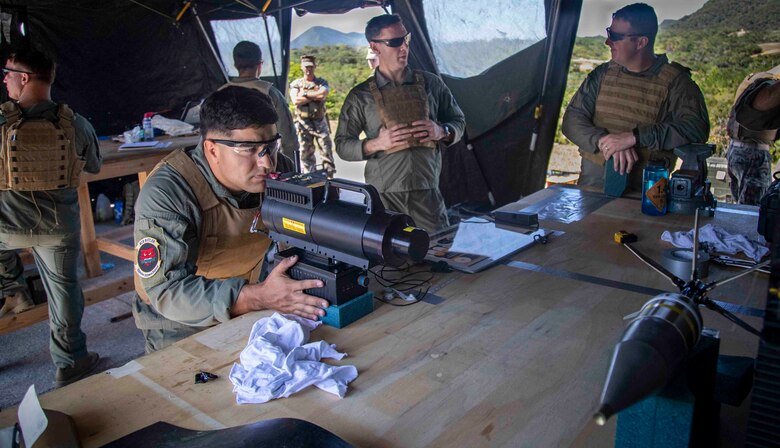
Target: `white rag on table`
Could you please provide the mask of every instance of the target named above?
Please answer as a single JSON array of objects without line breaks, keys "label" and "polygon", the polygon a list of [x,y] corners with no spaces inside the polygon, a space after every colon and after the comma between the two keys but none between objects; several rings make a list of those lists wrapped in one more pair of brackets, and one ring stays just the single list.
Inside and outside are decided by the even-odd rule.
[{"label": "white rag on table", "polygon": [[240,354],[240,364],[234,364],[228,377],[233,384],[237,403],[263,403],[275,398],[287,397],[311,385],[344,398],[348,384],[358,376],[357,369],[352,365],[334,366],[319,362],[323,358],[341,359],[347,354],[336,351],[336,346],[322,341],[305,344],[311,331],[322,324],[318,321],[314,321],[293,315],[281,315],[275,312],[272,316],[263,318],[254,324],[246,347]]},{"label": "white rag on table", "polygon": [[[750,240],[742,234],[731,234],[719,226],[711,224],[708,224],[700,228],[699,243],[707,243],[711,246],[713,251],[730,254],[743,253],[757,262],[761,260],[770,251],[765,246],[757,242]],[[687,231],[674,232],[664,231],[661,237],[662,240],[672,243],[675,247],[682,248],[693,248],[693,230]]]}]

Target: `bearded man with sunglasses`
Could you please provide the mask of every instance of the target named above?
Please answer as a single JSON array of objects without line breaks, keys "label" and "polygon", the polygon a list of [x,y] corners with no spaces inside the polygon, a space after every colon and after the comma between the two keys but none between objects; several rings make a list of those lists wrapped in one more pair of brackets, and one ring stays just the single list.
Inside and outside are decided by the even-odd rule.
[{"label": "bearded man with sunglasses", "polygon": [[295,257],[285,259],[258,284],[262,261],[272,241],[263,233],[250,233],[265,189],[265,181],[285,157],[279,152],[281,139],[276,126],[278,117],[268,96],[253,89],[230,86],[211,94],[204,102],[200,112],[202,141],[193,151],[174,151],[158,165],[142,188],[137,202],[134,234],[136,245],[136,297],[133,304],[135,323],[145,336],[147,353],[158,350],[199,331],[251,311],[269,309],[313,319],[323,316],[328,301],[303,293],[305,289],[321,287],[321,280],[294,281],[285,272],[296,263]]},{"label": "bearded man with sunglasses", "polygon": [[611,49],[611,60],[593,70],[587,77],[571,100],[564,115],[562,129],[563,134],[578,146],[582,157],[581,172],[578,184],[595,189],[604,189],[605,163],[613,163],[616,172],[627,177],[627,192],[641,192],[643,168],[652,160],[664,163],[671,171],[676,161],[673,151],[675,147],[690,143],[705,143],[709,135],[709,120],[702,92],[690,76],[690,70],[674,62],[670,63],[665,55],[654,55],[653,48],[658,28],[657,18],[653,8],[643,3],[636,3],[620,9],[613,14],[605,43]]},{"label": "bearded man with sunglasses", "polygon": [[379,65],[370,78],[352,89],[346,97],[341,113],[336,138],[336,150],[340,157],[348,162],[366,160],[365,181],[377,188],[387,209],[411,215],[417,226],[433,231],[448,226],[445,203],[439,189],[439,178],[441,170],[441,146],[448,146],[460,140],[465,127],[465,117],[450,91],[441,79],[434,74],[408,68],[410,35],[398,15],[384,15],[371,18],[366,27],[365,34],[371,49],[379,58]]},{"label": "bearded man with sunglasses", "polygon": [[51,90],[55,77],[56,65],[52,57],[36,49],[25,49],[10,55],[4,66],[4,82],[11,100],[0,106],[0,128],[2,132],[0,159],[0,282],[5,300],[0,316],[7,311],[18,312],[32,305],[23,276],[24,267],[15,249],[31,248],[48,297],[50,336],[50,353],[56,367],[55,386],[60,387],[84,377],[96,369],[99,359],[98,353],[87,351],[86,336],[80,327],[84,309],[84,297],[78,278],[77,261],[80,250],[80,216],[77,190],[82,170],[97,174],[102,164],[95,132],[90,123],[67,106],[52,101]]}]

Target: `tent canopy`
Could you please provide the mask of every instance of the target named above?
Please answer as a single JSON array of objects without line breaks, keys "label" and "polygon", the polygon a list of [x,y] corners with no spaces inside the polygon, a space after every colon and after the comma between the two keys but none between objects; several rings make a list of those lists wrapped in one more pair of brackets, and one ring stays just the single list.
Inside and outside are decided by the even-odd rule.
[{"label": "tent canopy", "polygon": [[[56,54],[58,70],[53,90],[54,101],[67,103],[92,122],[99,135],[119,133],[149,110],[178,116],[187,102],[198,101],[225,82],[225,69],[220,60],[220,50],[212,22],[261,17],[267,48],[273,55],[263,55],[272,62],[270,79],[282,92],[286,91],[292,14],[341,13],[357,8],[375,8],[378,16],[385,8],[400,15],[413,35],[410,66],[440,74],[467,115],[467,134],[463,141],[445,150],[441,187],[448,205],[466,201],[501,205],[542,188],[557,123],[582,0],[501,0],[494,2],[431,0],[229,0],[73,0],[66,2],[51,0],[0,0],[0,13],[12,16],[10,27],[0,43],[0,56],[6,57],[14,48],[31,44]],[[505,20],[510,15],[515,22],[503,25],[503,34],[519,27],[532,30],[539,36],[515,47],[520,49],[481,71],[454,74],[450,62],[464,55],[472,64],[484,51],[469,51],[469,45],[480,45],[480,36],[485,35],[491,51],[507,40],[489,34],[500,26],[489,21]],[[467,29],[452,33],[456,25],[446,20],[456,11]],[[533,151],[529,150],[534,129],[539,136]],[[459,34],[475,41],[468,44],[459,41]],[[533,114],[539,105],[542,113],[538,121]]]}]

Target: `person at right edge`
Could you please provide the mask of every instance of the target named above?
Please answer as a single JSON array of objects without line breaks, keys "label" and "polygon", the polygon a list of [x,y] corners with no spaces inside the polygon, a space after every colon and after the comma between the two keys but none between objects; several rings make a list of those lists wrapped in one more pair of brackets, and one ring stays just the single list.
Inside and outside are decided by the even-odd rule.
[{"label": "person at right edge", "polygon": [[731,191],[734,199],[740,204],[757,205],[772,182],[772,157],[770,150],[774,141],[780,138],[780,65],[766,72],[748,75],[738,88],[734,105],[729,116],[727,129],[731,139],[727,155]]},{"label": "person at right edge", "polygon": [[615,172],[623,175],[628,174],[626,193],[641,193],[643,170],[651,160],[663,162],[671,172],[677,160],[672,149],[685,144],[706,142],[709,134],[709,120],[702,92],[690,76],[690,70],[675,62],[670,63],[665,55],[654,55],[653,48],[658,28],[657,17],[653,8],[641,2],[623,7],[613,14],[605,43],[611,49],[611,60],[595,68],[587,77],[573,97],[565,112],[562,127],[563,134],[578,146],[582,157],[581,172],[578,184],[594,190],[604,190],[605,162],[613,158]]},{"label": "person at right edge", "polygon": [[[442,164],[441,148],[451,145],[460,140],[465,128],[465,117],[449,89],[439,77],[429,72],[409,69],[408,64],[410,35],[398,15],[383,15],[372,18],[367,24],[365,34],[371,49],[378,56],[379,64],[373,75],[350,91],[343,104],[336,136],[336,152],[346,161],[367,160],[364,179],[379,191],[382,201],[388,209],[410,215],[417,226],[432,232],[447,226],[448,220],[444,200],[439,189],[439,180]],[[360,139],[361,132],[365,132],[366,138]]]}]

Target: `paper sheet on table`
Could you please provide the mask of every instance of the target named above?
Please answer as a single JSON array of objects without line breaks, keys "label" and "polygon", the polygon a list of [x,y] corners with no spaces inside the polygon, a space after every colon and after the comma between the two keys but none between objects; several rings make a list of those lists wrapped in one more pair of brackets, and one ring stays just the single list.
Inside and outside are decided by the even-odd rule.
[{"label": "paper sheet on table", "polygon": [[34,383],[28,389],[18,409],[17,415],[26,446],[33,446],[34,444],[47,428],[48,420],[42,408],[38,399]]},{"label": "paper sheet on table", "polygon": [[170,141],[165,141],[161,142],[157,141],[145,141],[141,142],[131,143],[126,143],[118,147],[119,150],[144,149],[161,149],[169,147],[173,143]]},{"label": "paper sheet on table", "polygon": [[453,252],[482,255],[495,259],[502,257],[534,243],[534,236],[538,234],[544,235],[544,230],[540,229],[528,235],[516,232],[497,228],[493,222],[486,221],[481,218],[471,218],[460,223],[452,245],[449,250]]}]

